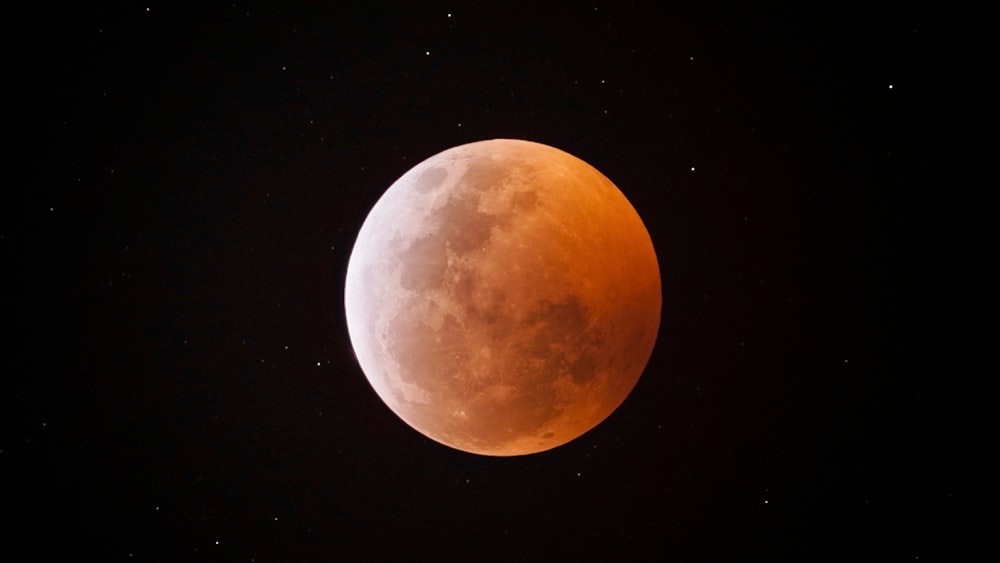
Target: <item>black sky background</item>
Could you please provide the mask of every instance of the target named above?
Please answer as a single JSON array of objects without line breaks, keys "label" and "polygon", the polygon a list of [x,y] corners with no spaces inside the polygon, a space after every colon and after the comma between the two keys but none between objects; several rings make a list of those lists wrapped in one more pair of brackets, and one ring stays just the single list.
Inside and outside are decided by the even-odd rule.
[{"label": "black sky background", "polygon": [[[2,449],[10,538],[23,540],[41,561],[67,549],[105,561],[270,561],[459,559],[748,561],[759,560],[990,560],[998,530],[989,453],[995,433],[967,372],[989,372],[953,346],[986,344],[956,335],[963,328],[934,318],[977,303],[975,283],[935,298],[972,250],[950,251],[950,241],[986,232],[954,217],[966,178],[940,183],[955,154],[974,161],[989,155],[979,142],[980,123],[961,68],[996,70],[979,4],[965,13],[908,6],[860,10],[811,4],[792,7],[618,2],[476,5],[402,2],[363,7],[334,2],[230,3],[190,8],[155,2],[147,5],[97,3],[64,11],[22,10],[9,24],[37,30],[36,43],[11,45],[12,176],[0,234],[4,263],[7,391]],[[534,456],[506,459],[477,457],[440,446],[410,429],[380,402],[356,364],[346,332],[341,292],[351,245],[370,207],[393,181],[422,159],[457,144],[498,137],[533,139],[566,150],[596,166],[624,192],[645,221],[660,260],[664,302],[659,339],[645,374],[627,401],[604,423],[571,444]]]}]

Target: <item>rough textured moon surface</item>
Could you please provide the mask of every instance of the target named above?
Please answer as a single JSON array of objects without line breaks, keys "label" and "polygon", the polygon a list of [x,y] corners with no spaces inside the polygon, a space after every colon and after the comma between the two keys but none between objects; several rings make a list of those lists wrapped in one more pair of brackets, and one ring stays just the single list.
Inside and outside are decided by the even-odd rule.
[{"label": "rough textured moon surface", "polygon": [[406,423],[429,438],[453,448],[482,455],[509,456],[535,453],[565,444],[596,426],[618,408],[635,386],[651,355],[660,323],[661,285],[659,269],[652,242],[637,212],[617,187],[589,164],[557,148],[524,140],[496,139],[455,146],[421,162],[392,184],[372,209],[359,232],[346,272],[345,303],[349,336],[363,372],[383,402]]}]

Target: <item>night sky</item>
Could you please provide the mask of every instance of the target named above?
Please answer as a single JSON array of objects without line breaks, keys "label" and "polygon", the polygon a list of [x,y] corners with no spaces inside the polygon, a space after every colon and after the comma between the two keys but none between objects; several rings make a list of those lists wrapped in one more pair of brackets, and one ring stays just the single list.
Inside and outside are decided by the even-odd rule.
[{"label": "night sky", "polygon": [[[182,8],[166,2],[45,6],[8,15],[9,33],[29,33],[33,40],[7,48],[9,173],[2,212],[5,414],[0,451],[8,537],[42,561],[67,551],[98,561],[594,560],[625,561],[990,560],[1000,529],[995,499],[978,474],[997,474],[988,452],[997,444],[994,420],[975,408],[976,388],[959,384],[968,371],[991,372],[945,350],[963,327],[928,319],[974,302],[973,284],[942,302],[934,287],[963,273],[941,230],[954,218],[961,181],[928,187],[948,156],[928,140],[946,122],[978,123],[961,96],[939,97],[942,82],[964,93],[955,60],[995,74],[982,13],[945,14],[908,5],[891,8],[705,6],[698,3],[478,3],[403,2],[366,8],[298,1]],[[382,191],[414,164],[453,145],[499,137],[528,139],[558,147],[595,165],[625,193],[648,227],[662,269],[663,313],[657,346],[633,394],[603,424],[566,446],[523,458],[488,458],[451,450],[418,434],[389,411],[370,388],[353,355],[344,320],[343,283],[354,236]]]}]

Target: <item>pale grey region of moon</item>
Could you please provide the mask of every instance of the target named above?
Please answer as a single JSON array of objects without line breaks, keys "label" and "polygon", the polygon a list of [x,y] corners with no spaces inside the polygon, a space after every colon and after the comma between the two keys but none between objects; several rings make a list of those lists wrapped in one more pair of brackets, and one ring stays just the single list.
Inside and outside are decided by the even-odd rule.
[{"label": "pale grey region of moon", "polygon": [[360,365],[379,397],[405,422],[431,439],[458,449],[479,454],[505,456],[540,452],[571,441],[600,423],[623,402],[643,372],[656,339],[660,319],[661,293],[659,270],[651,240],[636,211],[612,182],[582,160],[555,148],[528,141],[499,139],[461,145],[433,156],[412,168],[391,186],[373,208],[360,231],[348,265],[345,301],[349,333]]}]

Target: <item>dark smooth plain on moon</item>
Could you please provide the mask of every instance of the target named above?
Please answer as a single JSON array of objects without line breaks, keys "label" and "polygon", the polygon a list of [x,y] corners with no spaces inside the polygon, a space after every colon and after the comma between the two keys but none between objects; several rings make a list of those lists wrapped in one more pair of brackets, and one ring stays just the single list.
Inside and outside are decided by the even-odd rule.
[{"label": "dark smooth plain on moon", "polygon": [[423,435],[453,448],[481,455],[510,456],[540,452],[565,444],[596,426],[620,406],[636,384],[652,352],[660,322],[661,288],[659,269],[652,242],[638,214],[614,184],[586,162],[550,146],[522,140],[497,139],[460,145],[426,159],[399,178],[374,206],[361,229],[351,255],[346,278],[345,301],[348,330],[359,364],[376,393],[395,414]]}]

